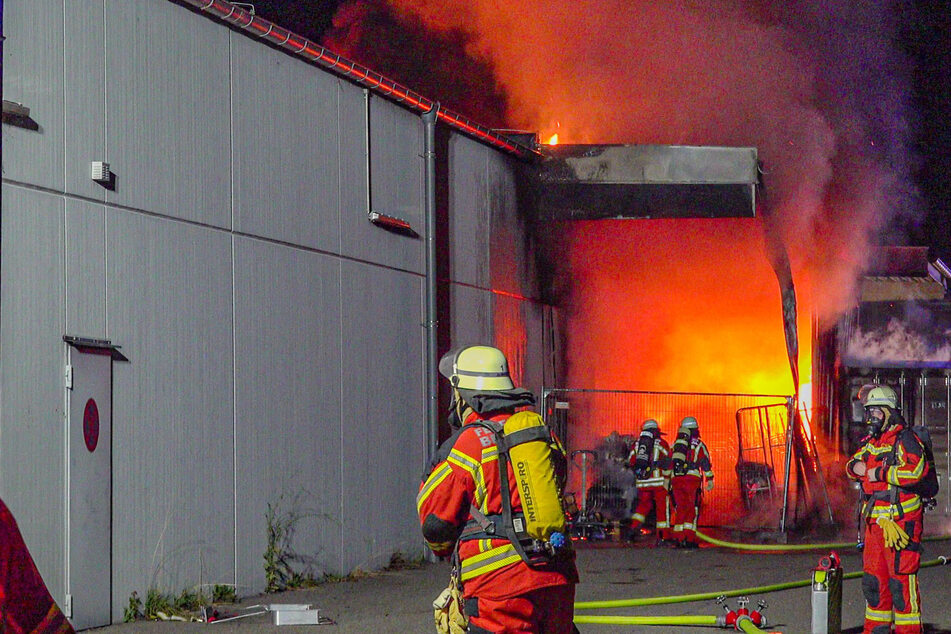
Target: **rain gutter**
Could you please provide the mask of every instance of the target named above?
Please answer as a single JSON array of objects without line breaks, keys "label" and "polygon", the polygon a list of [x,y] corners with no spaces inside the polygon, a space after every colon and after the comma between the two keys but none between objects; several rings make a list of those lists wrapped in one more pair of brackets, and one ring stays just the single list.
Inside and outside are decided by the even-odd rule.
[{"label": "rain gutter", "polygon": [[460,114],[438,107],[437,103],[378,73],[343,57],[326,48],[269,21],[256,16],[249,11],[224,0],[175,0],[180,3],[192,6],[223,21],[236,26],[290,52],[296,56],[325,68],[344,78],[369,89],[374,93],[407,106],[421,114],[436,110],[437,120],[464,134],[521,158],[533,158],[541,155],[536,149],[498,132],[474,122]]}]

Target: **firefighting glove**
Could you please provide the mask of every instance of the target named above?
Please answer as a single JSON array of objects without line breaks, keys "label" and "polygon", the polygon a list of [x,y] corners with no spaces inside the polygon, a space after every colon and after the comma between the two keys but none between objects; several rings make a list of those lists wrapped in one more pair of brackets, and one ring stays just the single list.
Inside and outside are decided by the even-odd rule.
[{"label": "firefighting glove", "polygon": [[708,492],[713,490],[714,488],[714,482],[712,479],[708,479],[706,485],[706,489]]},{"label": "firefighting glove", "polygon": [[462,609],[462,597],[454,581],[433,601],[435,626],[438,634],[466,634],[468,621]]},{"label": "firefighting glove", "polygon": [[882,528],[885,546],[895,550],[902,550],[909,544],[909,536],[899,525],[890,518],[881,516],[876,519],[877,524]]}]

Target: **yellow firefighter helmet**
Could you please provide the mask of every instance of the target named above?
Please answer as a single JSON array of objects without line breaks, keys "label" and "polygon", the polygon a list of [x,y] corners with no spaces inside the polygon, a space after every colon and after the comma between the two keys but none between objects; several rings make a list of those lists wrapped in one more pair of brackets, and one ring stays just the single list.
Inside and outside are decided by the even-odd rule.
[{"label": "yellow firefighter helmet", "polygon": [[680,424],[681,428],[694,429],[698,429],[698,422],[696,418],[692,416],[688,416],[683,418]]},{"label": "yellow firefighter helmet", "polygon": [[873,387],[869,390],[865,398],[864,407],[881,406],[886,406],[894,409],[898,408],[898,400],[896,392],[890,387],[886,385],[881,385]]},{"label": "yellow firefighter helmet", "polygon": [[439,372],[451,381],[453,386],[460,389],[479,391],[501,391],[514,389],[514,385],[510,377],[506,358],[500,350],[494,347],[477,345],[454,349],[445,354],[439,362]]}]

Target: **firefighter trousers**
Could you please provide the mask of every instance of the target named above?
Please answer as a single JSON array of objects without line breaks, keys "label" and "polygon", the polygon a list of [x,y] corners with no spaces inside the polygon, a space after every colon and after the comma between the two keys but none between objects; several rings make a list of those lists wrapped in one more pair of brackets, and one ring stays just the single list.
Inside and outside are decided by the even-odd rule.
[{"label": "firefighter trousers", "polygon": [[896,520],[909,536],[910,541],[907,547],[900,551],[885,546],[883,532],[874,520],[866,521],[866,538],[863,554],[863,572],[862,588],[866,603],[866,609],[863,634],[922,634],[922,625],[917,574],[920,564],[922,521],[920,513],[913,517]]},{"label": "firefighter trousers", "polygon": [[576,631],[573,622],[573,608],[575,593],[575,584],[566,584],[541,588],[524,594],[505,599],[487,599],[479,597],[466,597],[465,602],[465,610],[469,620],[468,634],[509,633],[553,634],[571,634]]},{"label": "firefighter trousers", "polygon": [[636,529],[642,525],[650,512],[652,505],[655,511],[657,535],[661,539],[670,539],[669,510],[668,494],[666,489],[661,485],[659,486],[644,487],[638,489],[638,499],[631,523],[631,528]]},{"label": "firefighter trousers", "polygon": [[701,503],[701,477],[693,475],[674,476],[671,482],[671,493],[673,498],[674,510],[672,521],[672,536],[674,540],[695,544],[699,543],[696,532]]}]

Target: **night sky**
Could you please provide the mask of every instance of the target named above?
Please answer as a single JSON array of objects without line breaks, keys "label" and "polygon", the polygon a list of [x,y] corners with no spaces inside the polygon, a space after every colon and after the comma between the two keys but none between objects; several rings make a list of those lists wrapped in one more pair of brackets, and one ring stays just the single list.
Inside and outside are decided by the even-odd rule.
[{"label": "night sky", "polygon": [[[421,23],[401,19],[381,0],[260,0],[253,2],[258,16],[271,20],[402,83],[448,107],[491,127],[506,127],[506,95],[496,82],[490,66],[465,54],[466,34],[459,31],[432,32]],[[907,55],[912,67],[911,149],[912,175],[917,192],[912,216],[896,219],[883,231],[882,243],[930,246],[930,255],[951,263],[951,121],[947,120],[951,109],[951,0],[910,0],[894,2],[899,22],[897,49]],[[424,60],[441,59],[435,67]],[[338,24],[334,26],[334,17],[339,11]]]}]

